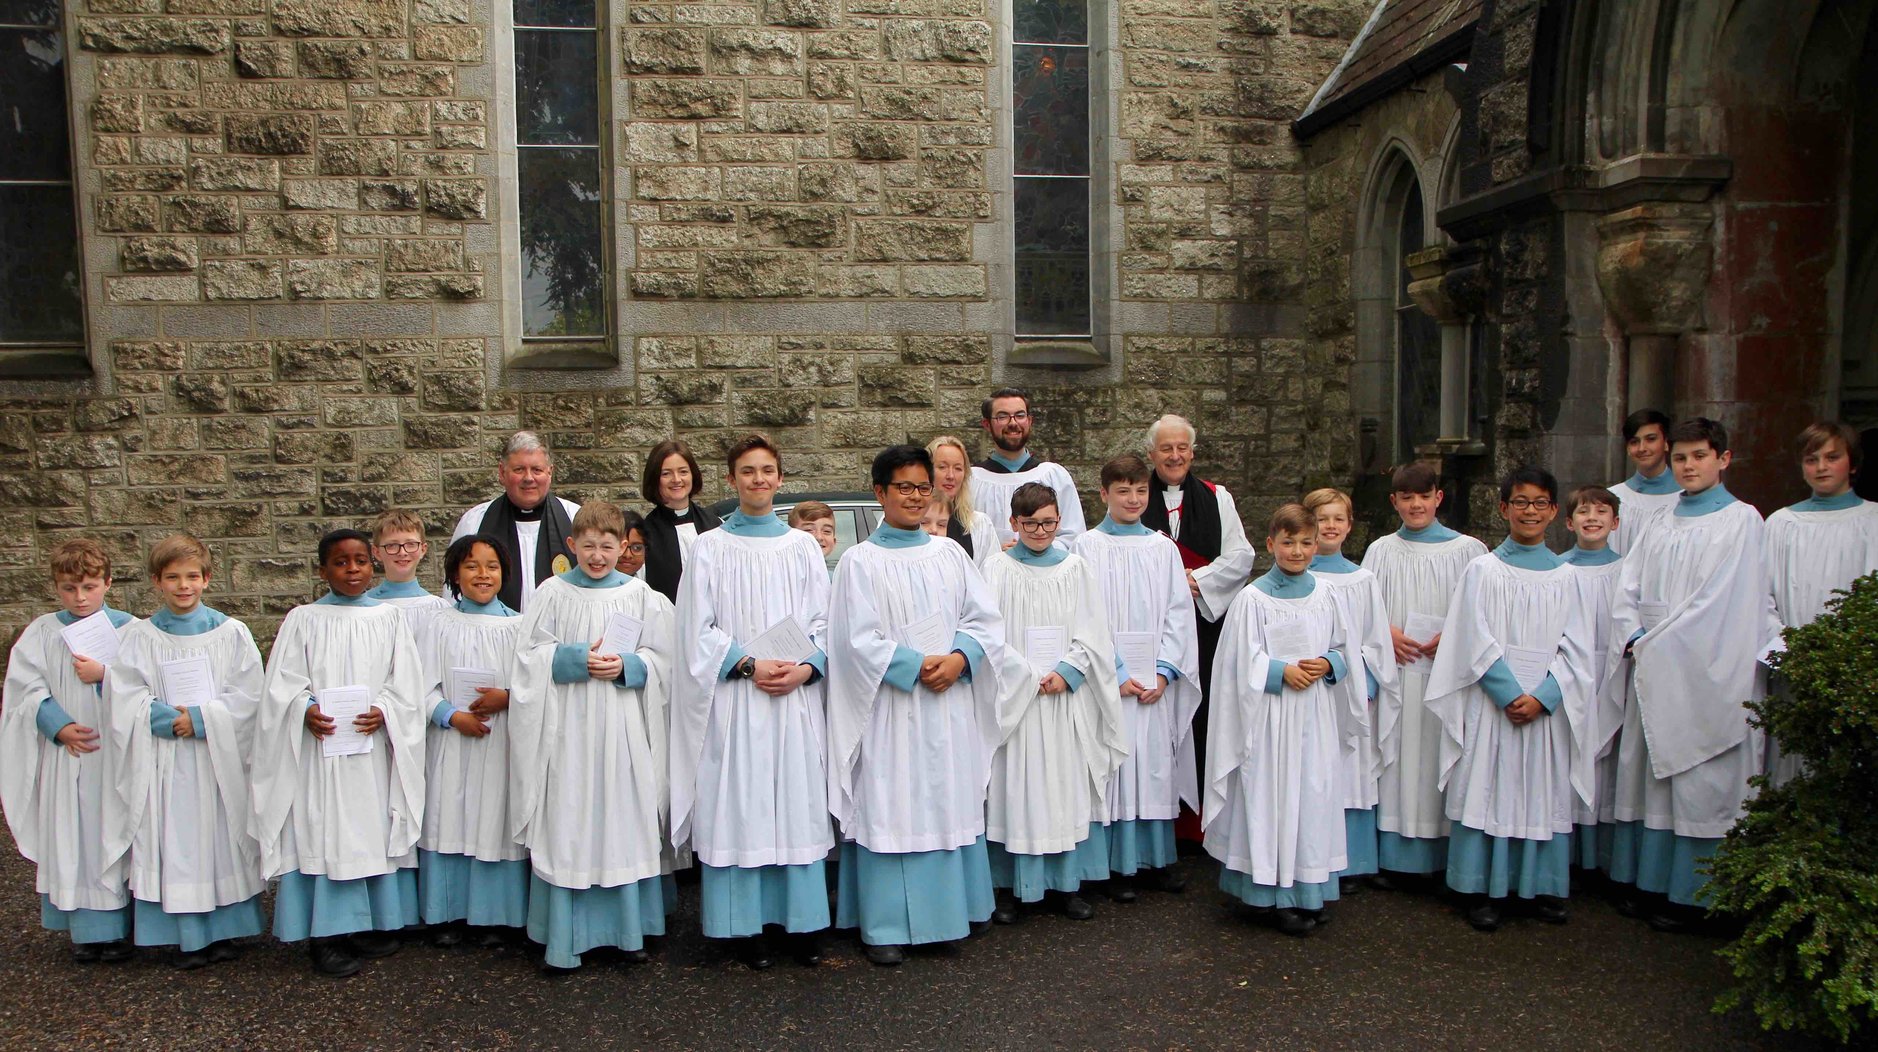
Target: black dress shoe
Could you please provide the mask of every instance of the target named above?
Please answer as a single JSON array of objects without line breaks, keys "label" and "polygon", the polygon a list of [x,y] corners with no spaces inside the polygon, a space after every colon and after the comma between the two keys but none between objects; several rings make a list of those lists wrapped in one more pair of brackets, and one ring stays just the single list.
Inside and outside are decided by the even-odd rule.
[{"label": "black dress shoe", "polygon": [[346,937],[353,954],[362,959],[374,959],[387,957],[396,953],[400,948],[399,940],[393,934],[382,932],[358,932]]},{"label": "black dress shoe", "polygon": [[736,957],[740,962],[753,971],[766,970],[773,966],[774,961],[762,936],[758,935],[737,939],[734,951]]},{"label": "black dress shoe", "polygon": [[787,938],[790,955],[801,965],[811,967],[819,965],[823,958],[820,935],[816,931],[806,933],[792,933]]},{"label": "black dress shoe", "polygon": [[1498,907],[1490,898],[1482,897],[1469,907],[1466,913],[1466,919],[1475,930],[1490,933],[1499,930],[1502,918]]},{"label": "black dress shoe", "polygon": [[1095,915],[1094,907],[1088,901],[1077,894],[1067,893],[1062,896],[1060,905],[1061,911],[1066,918],[1079,921],[1092,919]]},{"label": "black dress shoe", "polygon": [[451,948],[460,945],[463,940],[463,933],[460,927],[454,924],[438,925],[430,930],[428,940],[432,946],[440,948]]},{"label": "black dress shoe", "polygon": [[1397,890],[1397,885],[1393,879],[1383,873],[1379,872],[1367,876],[1365,880],[1370,888],[1383,891],[1392,891]]},{"label": "black dress shoe", "polygon": [[73,960],[78,963],[90,964],[99,962],[101,955],[100,944],[92,943],[76,943],[72,945],[71,955]]},{"label": "black dress shoe", "polygon": [[868,944],[864,948],[865,955],[870,962],[879,966],[896,966],[902,964],[905,960],[905,951],[902,946],[893,944],[881,945]]},{"label": "black dress shoe", "polygon": [[1569,919],[1568,909],[1564,901],[1554,896],[1537,896],[1533,903],[1533,913],[1542,921],[1553,924],[1566,924]]},{"label": "black dress shoe", "polygon": [[1644,916],[1646,911],[1641,900],[1632,892],[1627,891],[1617,897],[1614,901],[1614,908],[1620,915],[1629,918],[1638,918]]},{"label": "black dress shoe", "polygon": [[574,974],[579,971],[579,965],[566,967],[549,964],[544,960],[539,964],[538,969],[543,976],[552,977],[560,977]]},{"label": "black dress shoe", "polygon": [[127,939],[121,939],[99,945],[99,960],[103,963],[117,963],[130,960],[135,956],[136,950],[133,944]]},{"label": "black dress shoe", "polygon": [[1292,908],[1282,908],[1272,911],[1271,920],[1277,931],[1290,936],[1299,937],[1307,936],[1317,928],[1317,922],[1306,911]]},{"label": "black dress shoe", "polygon": [[1685,933],[1696,927],[1702,916],[1701,911],[1695,908],[1666,901],[1648,913],[1646,921],[1653,930],[1666,933]]},{"label": "black dress shoe", "polygon": [[1328,926],[1331,920],[1331,915],[1327,909],[1308,910],[1304,911],[1312,920],[1317,928]]},{"label": "black dress shoe", "polygon": [[491,950],[502,949],[509,945],[509,940],[501,928],[493,927],[481,928],[477,935],[476,944],[478,948]]},{"label": "black dress shoe", "polygon": [[212,963],[224,963],[238,959],[241,955],[241,948],[230,940],[221,940],[210,944],[206,950],[208,958]]},{"label": "black dress shoe", "polygon": [[316,938],[311,941],[309,950],[313,968],[316,974],[329,977],[345,977],[355,974],[361,968],[358,960],[347,948],[342,938]]},{"label": "black dress shoe", "polygon": [[1102,890],[1113,901],[1120,903],[1132,903],[1138,900],[1138,893],[1130,884],[1119,878],[1112,877],[1103,883]]},{"label": "black dress shoe", "polygon": [[629,965],[639,965],[648,963],[651,958],[650,952],[645,948],[637,949],[621,949],[620,956],[622,962]]},{"label": "black dress shoe", "polygon": [[1174,872],[1171,867],[1160,867],[1141,871],[1137,876],[1136,883],[1138,887],[1165,893],[1176,894],[1183,892],[1186,886],[1186,880]]},{"label": "black dress shoe", "polygon": [[1013,899],[1005,899],[999,901],[992,915],[992,920],[995,924],[1004,925],[1013,925],[1021,922],[1025,916],[1022,904]]},{"label": "black dress shoe", "polygon": [[210,962],[208,954],[202,950],[188,951],[177,950],[170,955],[169,964],[175,969],[185,971],[200,969],[207,966]]},{"label": "black dress shoe", "polygon": [[1358,877],[1341,877],[1339,881],[1339,891],[1341,896],[1348,897],[1360,894],[1364,886],[1362,878]]}]

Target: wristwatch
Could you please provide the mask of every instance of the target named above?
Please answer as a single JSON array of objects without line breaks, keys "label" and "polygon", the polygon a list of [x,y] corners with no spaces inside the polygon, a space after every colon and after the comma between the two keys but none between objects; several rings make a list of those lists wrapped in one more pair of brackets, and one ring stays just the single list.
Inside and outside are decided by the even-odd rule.
[{"label": "wristwatch", "polygon": [[749,678],[755,673],[755,658],[747,656],[730,669],[730,678],[736,679]]}]

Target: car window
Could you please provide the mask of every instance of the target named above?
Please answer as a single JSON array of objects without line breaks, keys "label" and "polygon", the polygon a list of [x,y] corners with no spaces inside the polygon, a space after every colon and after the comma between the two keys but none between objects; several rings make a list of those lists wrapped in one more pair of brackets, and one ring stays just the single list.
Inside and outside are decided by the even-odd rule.
[{"label": "car window", "polygon": [[866,534],[857,532],[857,523],[861,513],[856,509],[837,509],[835,517],[837,540],[835,554],[837,558]]}]

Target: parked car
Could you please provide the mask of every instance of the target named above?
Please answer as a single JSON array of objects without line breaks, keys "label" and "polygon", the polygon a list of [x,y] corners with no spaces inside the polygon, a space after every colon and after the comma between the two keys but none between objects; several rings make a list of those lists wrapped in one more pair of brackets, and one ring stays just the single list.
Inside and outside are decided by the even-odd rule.
[{"label": "parked car", "polygon": [[[851,546],[870,535],[883,519],[881,507],[870,492],[815,492],[778,494],[774,503],[775,514],[785,519],[795,505],[808,501],[819,501],[833,508],[836,528],[837,545],[832,558],[836,559]],[[722,518],[736,509],[737,501],[733,498],[719,501],[709,507],[712,512]]]}]

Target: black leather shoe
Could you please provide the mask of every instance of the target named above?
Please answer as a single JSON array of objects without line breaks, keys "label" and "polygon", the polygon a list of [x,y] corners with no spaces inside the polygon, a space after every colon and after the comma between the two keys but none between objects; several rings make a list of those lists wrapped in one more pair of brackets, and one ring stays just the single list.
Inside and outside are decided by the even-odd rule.
[{"label": "black leather shoe", "polygon": [[1185,879],[1176,874],[1171,867],[1161,867],[1141,871],[1137,876],[1136,883],[1138,887],[1165,893],[1176,894],[1182,893],[1187,885]]},{"label": "black leather shoe", "polygon": [[136,955],[136,949],[128,939],[123,939],[101,944],[99,948],[99,960],[103,963],[118,963],[130,960]]},{"label": "black leather shoe", "polygon": [[1570,918],[1566,902],[1554,896],[1537,896],[1533,903],[1533,913],[1542,921],[1552,924],[1566,924]]},{"label": "black leather shoe", "polygon": [[1300,937],[1307,936],[1316,929],[1317,923],[1309,914],[1302,910],[1290,908],[1281,908],[1274,911],[1271,918],[1275,928],[1280,932],[1289,936]]},{"label": "black leather shoe", "polygon": [[1022,905],[1013,899],[1004,899],[999,901],[992,915],[993,923],[1001,925],[1013,925],[1021,922],[1024,916],[1024,911]]},{"label": "black leather shoe", "polygon": [[1665,901],[1656,908],[1649,912],[1646,921],[1652,929],[1660,932],[1677,934],[1689,932],[1696,926],[1701,916],[1701,912],[1694,908]]},{"label": "black leather shoe", "polygon": [[1475,930],[1490,933],[1498,930],[1502,920],[1499,908],[1491,899],[1482,898],[1469,907],[1466,914],[1467,921]]},{"label": "black leather shoe", "polygon": [[1383,891],[1392,891],[1397,890],[1397,885],[1393,879],[1381,872],[1366,876],[1365,880],[1370,888]]},{"label": "black leather shoe", "polygon": [[203,950],[189,951],[178,951],[171,953],[169,962],[172,967],[178,970],[187,971],[199,969],[207,966],[210,962],[208,955]]},{"label": "black leather shoe", "polygon": [[645,948],[637,949],[624,949],[620,951],[620,957],[623,963],[631,965],[639,965],[648,963],[651,958],[650,952]]},{"label": "black leather shoe", "polygon": [[538,965],[541,975],[548,977],[561,977],[574,974],[579,971],[579,965],[566,967],[549,964],[545,960]]},{"label": "black leather shoe", "polygon": [[1120,878],[1112,877],[1103,883],[1102,890],[1112,901],[1120,903],[1132,903],[1138,900],[1138,893],[1129,883]]},{"label": "black leather shoe", "polygon": [[1339,879],[1339,892],[1342,897],[1350,897],[1361,893],[1364,886],[1362,878],[1358,877],[1344,877]]},{"label": "black leather shoe", "polygon": [[359,972],[360,963],[346,947],[344,939],[339,938],[322,938],[312,940],[309,951],[314,971],[320,975],[330,977],[345,977]]},{"label": "black leather shoe", "polygon": [[84,943],[80,944],[73,944],[71,952],[72,959],[76,962],[88,964],[99,962],[101,955],[100,944],[92,943]]},{"label": "black leather shoe", "polygon": [[434,927],[429,934],[429,941],[432,946],[442,948],[451,948],[460,945],[463,940],[463,932],[459,926],[451,924]]},{"label": "black leather shoe", "polygon": [[481,949],[496,950],[505,948],[510,944],[502,929],[495,927],[486,927],[479,930],[476,939],[476,946]]},{"label": "black leather shoe", "polygon": [[788,936],[789,952],[796,962],[807,967],[812,967],[820,964],[823,958],[820,935],[814,932],[792,934]]},{"label": "black leather shoe", "polygon": [[362,959],[374,959],[387,957],[396,953],[401,948],[398,939],[390,933],[376,932],[361,932],[352,934],[346,937],[353,954]]},{"label": "black leather shoe", "polygon": [[1092,919],[1095,915],[1094,907],[1085,899],[1076,894],[1064,894],[1061,901],[1061,912],[1066,918],[1079,921]]},{"label": "black leather shoe", "polygon": [[225,963],[238,959],[241,955],[241,948],[230,940],[221,940],[210,944],[206,949],[209,961],[213,963]]},{"label": "black leather shoe", "polygon": [[1328,910],[1322,908],[1315,910],[1308,910],[1304,911],[1312,920],[1315,926],[1319,928],[1327,926],[1331,920],[1331,915]]},{"label": "black leather shoe", "polygon": [[869,945],[864,946],[865,955],[870,962],[879,966],[896,966],[902,964],[905,959],[905,952],[903,947],[899,945]]},{"label": "black leather shoe", "polygon": [[737,939],[734,951],[737,960],[753,971],[767,970],[773,966],[774,961],[763,937],[759,935]]}]

